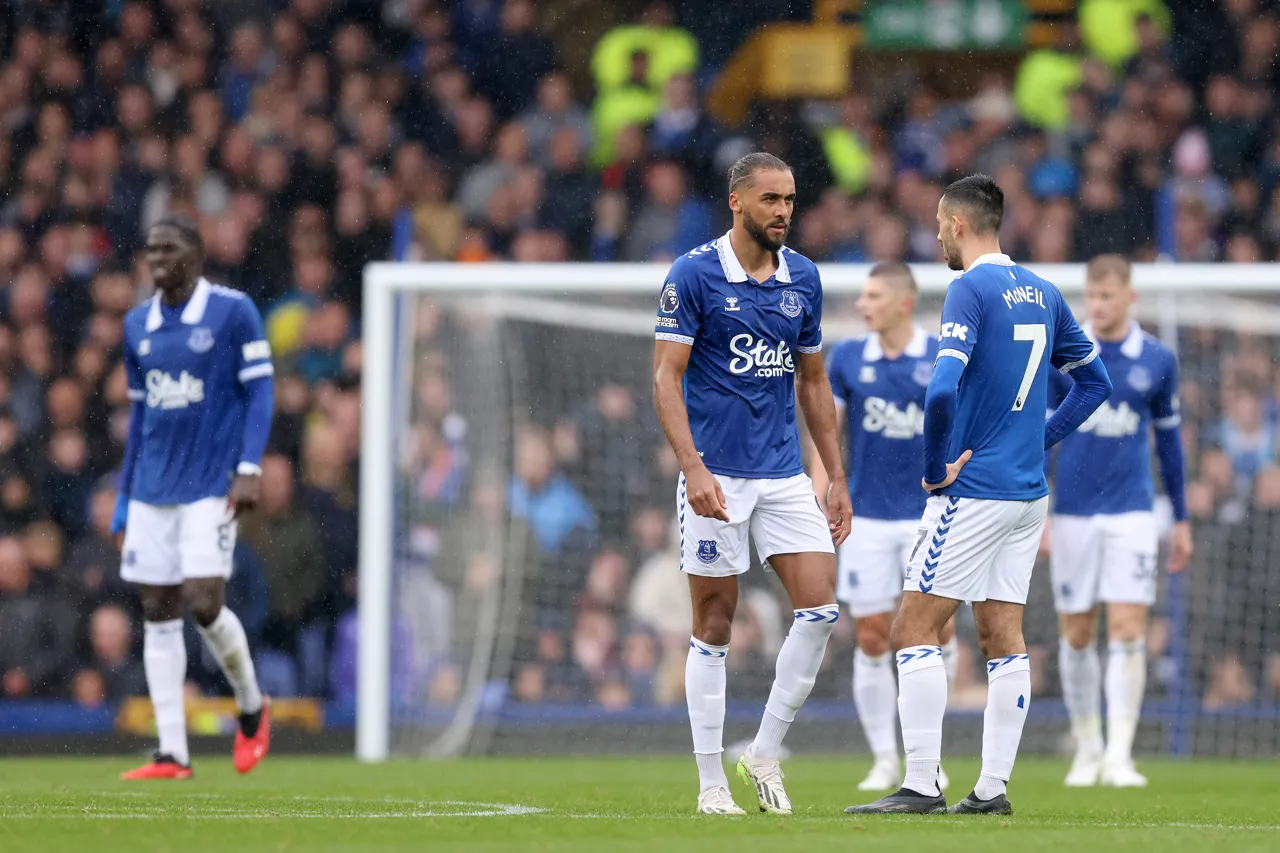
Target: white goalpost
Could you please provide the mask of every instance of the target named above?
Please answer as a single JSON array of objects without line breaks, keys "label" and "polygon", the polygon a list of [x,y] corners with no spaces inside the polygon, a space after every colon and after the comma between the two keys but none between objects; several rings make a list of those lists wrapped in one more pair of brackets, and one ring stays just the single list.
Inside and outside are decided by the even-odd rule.
[{"label": "white goalpost", "polygon": [[[448,755],[483,746],[482,729],[494,730],[515,664],[537,632],[531,588],[566,582],[547,575],[525,579],[525,534],[509,535],[491,494],[503,495],[512,462],[514,437],[554,393],[573,400],[595,389],[590,378],[612,367],[629,376],[646,373],[655,306],[668,268],[666,264],[374,264],[365,268],[359,506],[358,646],[356,756],[360,761],[381,762],[393,754]],[[1280,340],[1280,265],[1144,264],[1133,267],[1143,323],[1176,346],[1179,327],[1202,327]],[[825,332],[829,342],[860,331],[860,324],[842,304],[860,291],[870,265],[821,265],[826,298]],[[463,509],[460,497],[429,504],[419,494],[447,480],[448,468],[426,485],[405,486],[425,466],[423,446],[447,449],[470,466],[472,509]],[[911,265],[922,293],[921,322],[935,330],[942,294],[956,274],[939,264]],[[556,358],[554,337],[539,337],[540,330],[570,330],[602,341],[577,361],[546,368],[549,378],[532,375],[527,365]],[[1029,266],[1062,289],[1077,306],[1084,279],[1083,264]],[[467,417],[417,429],[412,412],[443,394]],[[402,692],[394,675],[397,643],[414,647],[409,656],[421,672],[421,685]],[[564,629],[555,604],[539,599],[543,622]],[[438,373],[454,376],[446,393],[421,381]],[[518,326],[524,337],[514,345],[504,330]],[[465,654],[439,652],[442,647],[465,649]],[[428,346],[423,327],[434,329]],[[454,422],[468,422],[464,436]]]}]

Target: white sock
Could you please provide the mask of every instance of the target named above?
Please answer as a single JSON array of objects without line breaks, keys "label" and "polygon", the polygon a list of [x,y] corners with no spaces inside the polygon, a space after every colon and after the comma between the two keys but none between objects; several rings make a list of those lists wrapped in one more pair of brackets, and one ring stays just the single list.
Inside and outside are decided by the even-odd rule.
[{"label": "white sock", "polygon": [[1107,706],[1107,740],[1105,757],[1108,762],[1126,762],[1132,760],[1132,750],[1145,689],[1146,673],[1146,657],[1145,642],[1137,641],[1113,641],[1109,644],[1105,683]]},{"label": "white sock", "polygon": [[1031,698],[1031,685],[1028,654],[1015,654],[988,661],[989,688],[984,720],[981,775],[973,791],[979,799],[986,800],[1004,793],[1015,762]]},{"label": "white sock", "polygon": [[855,707],[870,749],[877,760],[898,760],[898,748],[896,734],[896,702],[897,692],[890,653],[869,657],[860,648],[855,650],[853,672],[853,695]]},{"label": "white sock", "polygon": [[775,677],[760,727],[753,742],[753,754],[763,758],[777,758],[784,738],[799,709],[804,703],[812,689],[826,650],[828,639],[839,617],[839,605],[831,604],[820,607],[794,610],[794,623],[779,652],[776,664]]},{"label": "white sock", "polygon": [[904,648],[896,654],[899,687],[898,708],[906,757],[906,774],[902,787],[923,795],[938,796],[940,792],[937,781],[941,754],[942,728],[948,693],[946,673],[939,646],[926,645]]},{"label": "white sock", "polygon": [[700,778],[700,791],[728,784],[722,761],[726,686],[727,680],[725,662],[728,646],[715,646],[691,637],[685,672],[685,691],[693,737],[694,752]]},{"label": "white sock", "polygon": [[954,684],[956,675],[957,661],[957,642],[954,634],[950,639],[939,647],[942,655],[942,659],[948,682],[949,687]]},{"label": "white sock", "polygon": [[163,622],[145,622],[143,661],[149,695],[153,705],[159,739],[159,752],[171,756],[181,764],[189,764],[189,756],[184,705],[184,690],[187,659],[182,618]]},{"label": "white sock", "polygon": [[1103,749],[1101,717],[1101,666],[1096,644],[1092,643],[1084,649],[1074,649],[1065,638],[1060,638],[1059,665],[1064,700],[1069,716],[1077,751],[1100,756]]},{"label": "white sock", "polygon": [[197,624],[197,629],[231,685],[235,695],[238,711],[251,714],[262,708],[263,699],[258,683],[245,632],[239,619],[232,611],[224,606],[213,622],[205,628]]}]

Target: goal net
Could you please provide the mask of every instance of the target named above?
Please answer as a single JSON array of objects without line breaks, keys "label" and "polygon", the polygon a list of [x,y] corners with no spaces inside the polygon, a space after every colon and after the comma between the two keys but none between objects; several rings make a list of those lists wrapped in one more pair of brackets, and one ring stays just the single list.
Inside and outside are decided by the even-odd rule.
[{"label": "goal net", "polygon": [[[688,590],[680,573],[673,501],[678,470],[649,403],[654,314],[666,267],[654,265],[374,264],[366,270],[360,524],[358,756],[373,761],[395,754],[438,756],[495,752],[686,751],[689,747],[682,679],[690,626]],[[1280,535],[1280,467],[1276,466],[1280,395],[1280,272],[1266,265],[1136,266],[1140,322],[1178,350],[1182,363],[1189,502],[1194,516],[1197,556],[1183,577],[1163,575],[1148,641],[1150,669],[1139,751],[1179,754],[1280,754]],[[779,582],[757,564],[745,578],[730,654],[726,743],[750,733],[758,721],[790,614]],[[787,743],[795,749],[862,750],[850,695],[852,622],[839,622],[816,687]],[[1053,753],[1067,746],[1057,670],[1057,632],[1046,566],[1036,571],[1026,622],[1036,692],[1023,749]],[[948,708],[948,750],[978,752],[986,683],[970,614],[961,608],[959,671]],[[858,264],[823,267],[827,345],[863,330],[852,304],[869,269]],[[914,267],[922,291],[918,321],[936,331],[944,289],[954,274],[937,264]],[[1082,265],[1036,267],[1080,308]]]}]

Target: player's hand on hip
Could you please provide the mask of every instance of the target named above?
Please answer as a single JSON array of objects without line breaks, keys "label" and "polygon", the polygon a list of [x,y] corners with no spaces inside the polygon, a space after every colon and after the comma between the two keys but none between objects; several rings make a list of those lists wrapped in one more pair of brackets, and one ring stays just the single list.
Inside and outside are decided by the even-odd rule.
[{"label": "player's hand on hip", "polygon": [[853,512],[848,488],[845,480],[834,480],[828,487],[825,508],[826,515],[833,542],[837,546],[841,545],[849,535]]},{"label": "player's hand on hip", "polygon": [[260,498],[261,479],[259,475],[237,474],[234,479],[228,497],[228,510],[237,518],[243,513],[253,510],[257,505]]},{"label": "player's hand on hip", "polygon": [[1194,552],[1194,547],[1190,523],[1189,521],[1174,522],[1171,534],[1171,548],[1168,563],[1168,568],[1171,573],[1177,573],[1182,571],[1187,567]]},{"label": "player's hand on hip", "polygon": [[726,523],[730,521],[724,494],[716,477],[703,465],[698,468],[685,474],[685,482],[687,502],[698,516],[717,519]]},{"label": "player's hand on hip", "polygon": [[972,450],[965,450],[955,462],[948,463],[946,467],[947,471],[947,477],[940,483],[936,483],[932,484],[922,480],[922,485],[925,491],[932,492],[946,488],[955,482],[964,467],[972,456]]},{"label": "player's hand on hip", "polygon": [[1052,553],[1052,543],[1051,526],[1046,523],[1043,529],[1040,543],[1038,549],[1038,558],[1046,558]]}]

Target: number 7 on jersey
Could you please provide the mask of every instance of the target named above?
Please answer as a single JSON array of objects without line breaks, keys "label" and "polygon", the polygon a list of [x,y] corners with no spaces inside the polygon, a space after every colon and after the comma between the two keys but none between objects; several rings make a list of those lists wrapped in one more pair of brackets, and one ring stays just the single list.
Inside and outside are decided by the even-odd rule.
[{"label": "number 7 on jersey", "polygon": [[1013,336],[1015,341],[1030,341],[1032,345],[1027,365],[1012,410],[1018,412],[1023,410],[1026,400],[1039,368],[1046,347],[1047,339],[1046,328],[1045,324],[1016,324],[1013,328]]}]

